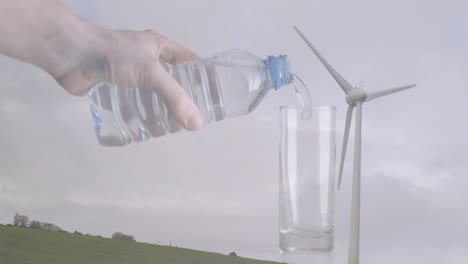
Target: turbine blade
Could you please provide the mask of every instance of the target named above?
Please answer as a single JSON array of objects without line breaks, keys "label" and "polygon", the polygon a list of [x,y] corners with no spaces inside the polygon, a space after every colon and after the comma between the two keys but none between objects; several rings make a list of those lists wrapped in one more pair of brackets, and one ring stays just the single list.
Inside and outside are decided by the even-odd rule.
[{"label": "turbine blade", "polygon": [[319,52],[311,43],[302,33],[296,26],[292,26],[300,36],[315,54],[326,68],[336,81],[346,94],[352,90],[355,88],[335,70],[325,59]]},{"label": "turbine blade", "polygon": [[345,128],[343,141],[342,146],[342,150],[340,164],[339,176],[338,185],[338,189],[340,189],[344,164],[347,147],[348,140],[349,136],[350,128],[354,106],[350,105],[348,107],[346,118]]},{"label": "turbine blade", "polygon": [[365,101],[367,102],[383,96],[387,95],[401,91],[412,88],[416,86],[415,84],[410,84],[412,85],[408,85],[395,88],[388,89],[371,93],[368,93],[367,97]]},{"label": "turbine blade", "polygon": [[361,141],[362,119],[362,104],[358,103],[356,107],[356,115],[355,138],[354,160],[353,169],[353,175],[352,196],[351,213],[350,230],[349,243],[349,247],[348,264],[359,264],[359,254],[360,232],[360,197],[361,175]]}]

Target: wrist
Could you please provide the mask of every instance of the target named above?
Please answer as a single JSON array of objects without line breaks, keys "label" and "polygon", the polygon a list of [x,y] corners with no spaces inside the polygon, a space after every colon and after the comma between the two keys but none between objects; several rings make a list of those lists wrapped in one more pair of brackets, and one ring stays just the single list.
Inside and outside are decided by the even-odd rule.
[{"label": "wrist", "polygon": [[65,10],[58,15],[58,19],[52,22],[47,33],[41,41],[37,42],[37,46],[31,63],[45,70],[56,79],[58,79],[74,68],[78,67],[83,59],[90,56],[91,52],[98,50],[103,46],[102,36],[105,29],[99,27],[75,15],[67,10]]}]

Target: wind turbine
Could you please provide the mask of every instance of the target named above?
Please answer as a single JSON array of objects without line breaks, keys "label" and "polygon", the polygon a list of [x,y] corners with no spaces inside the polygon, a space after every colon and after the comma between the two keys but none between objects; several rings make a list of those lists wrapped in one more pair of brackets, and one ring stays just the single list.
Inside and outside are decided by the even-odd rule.
[{"label": "wind turbine", "polygon": [[360,202],[361,168],[361,141],[362,119],[362,107],[363,103],[371,101],[380,97],[415,87],[415,84],[408,85],[384,90],[371,93],[367,93],[364,89],[354,87],[335,70],[325,59],[297,27],[293,26],[297,32],[319,59],[346,94],[346,101],[348,104],[343,142],[340,165],[338,188],[340,187],[349,133],[352,116],[354,107],[356,110],[355,139],[353,170],[352,197],[349,243],[348,264],[359,264],[359,245],[360,223]]}]

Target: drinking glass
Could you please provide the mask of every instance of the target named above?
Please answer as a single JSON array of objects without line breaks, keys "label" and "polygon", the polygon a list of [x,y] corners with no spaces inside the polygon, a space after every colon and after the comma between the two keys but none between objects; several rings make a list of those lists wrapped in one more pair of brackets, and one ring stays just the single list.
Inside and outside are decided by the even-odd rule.
[{"label": "drinking glass", "polygon": [[279,223],[280,249],[285,252],[293,252],[316,251],[327,252],[333,250],[334,199],[335,195],[335,134],[336,108],[332,106],[323,106],[313,107],[306,117],[300,107],[288,106],[283,106],[280,111],[281,115],[280,126],[280,173],[279,196]]}]

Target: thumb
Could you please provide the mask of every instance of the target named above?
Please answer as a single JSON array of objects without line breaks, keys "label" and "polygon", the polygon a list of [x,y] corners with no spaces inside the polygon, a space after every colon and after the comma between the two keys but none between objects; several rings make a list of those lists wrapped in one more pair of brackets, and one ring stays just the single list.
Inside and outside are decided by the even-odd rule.
[{"label": "thumb", "polygon": [[160,59],[165,62],[173,63],[178,63],[192,60],[199,59],[199,58],[193,51],[182,45],[177,42],[165,37],[163,37],[163,41],[161,46],[160,55]]},{"label": "thumb", "polygon": [[185,129],[193,131],[201,128],[203,121],[200,113],[197,107],[185,91],[180,85],[163,67],[160,63],[155,63],[155,66],[150,76],[148,88],[158,93],[162,98],[165,103],[168,110],[178,123],[182,125]]}]

